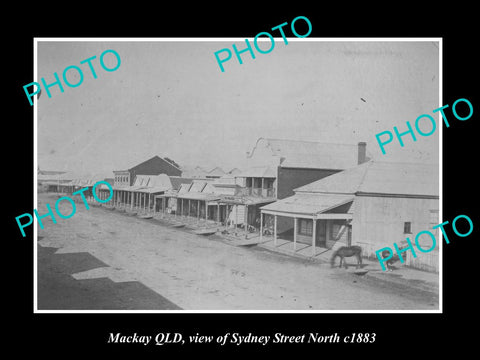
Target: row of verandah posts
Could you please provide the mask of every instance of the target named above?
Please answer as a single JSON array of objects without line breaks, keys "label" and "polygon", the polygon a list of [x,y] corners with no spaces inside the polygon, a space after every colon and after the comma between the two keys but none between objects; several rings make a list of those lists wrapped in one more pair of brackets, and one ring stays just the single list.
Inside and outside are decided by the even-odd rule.
[{"label": "row of verandah posts", "polygon": [[[262,212],[261,210],[260,217],[260,243],[263,239],[263,218],[264,214],[273,215],[274,217],[273,234],[274,246],[277,247],[277,219],[278,215],[267,212]],[[316,248],[315,244],[316,236],[316,231],[317,217],[315,215],[307,217],[312,220],[313,224],[312,225],[312,256],[316,256]],[[297,237],[298,227],[298,217],[294,216],[294,241],[293,246],[295,252],[296,250]],[[303,215],[302,218],[306,218]]]},{"label": "row of verandah posts", "polygon": [[[209,204],[207,200],[192,199],[188,199],[180,198],[180,202],[177,201],[177,208],[175,212],[175,217],[179,216],[191,216],[192,201],[197,201],[196,217],[198,222],[200,219],[200,207],[202,202],[204,202],[205,214],[205,220],[208,221],[208,206],[212,205],[210,206],[217,205],[216,220],[219,224],[220,220],[220,203],[216,201],[216,204]],[[245,237],[248,233],[248,205],[245,205],[244,221],[245,227]],[[237,205],[224,204],[226,205],[226,218],[225,224],[228,228],[228,215],[230,209],[231,211],[230,205],[232,207]],[[162,199],[162,212],[165,213],[166,211],[166,204],[167,200],[164,196]],[[155,196],[154,201],[154,213],[156,213],[157,198]],[[238,211],[235,211],[235,224],[238,224]],[[185,199],[188,202],[186,207],[185,205]],[[185,209],[187,207],[187,212],[185,215]]]},{"label": "row of verandah posts", "polygon": [[[205,202],[205,220],[208,220],[208,202],[207,200],[193,199],[188,199],[180,198],[180,204],[178,204],[178,197],[177,200],[177,207],[175,213],[175,218],[178,215],[182,217],[186,216],[187,217],[191,217],[192,200],[197,202],[196,217],[198,222],[200,219],[200,212],[201,202]],[[163,204],[163,208],[162,210],[165,214],[166,208],[166,198],[162,198],[164,199]],[[185,207],[184,200],[187,200],[187,212],[185,215]],[[179,206],[180,210],[177,210]]]},{"label": "row of verandah posts", "polygon": [[[144,208],[145,210],[146,204],[146,194],[144,193],[133,192],[133,191],[118,190],[114,192],[114,196],[113,203],[117,206],[121,207],[121,204],[126,209],[129,202],[129,204],[131,209],[136,208]],[[150,198],[149,200],[149,206],[150,204]]]}]

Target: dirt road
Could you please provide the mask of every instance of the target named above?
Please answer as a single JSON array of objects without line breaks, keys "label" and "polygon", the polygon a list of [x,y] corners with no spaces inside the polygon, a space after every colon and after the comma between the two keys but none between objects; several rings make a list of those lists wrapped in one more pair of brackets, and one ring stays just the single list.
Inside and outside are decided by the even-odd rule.
[{"label": "dirt road", "polygon": [[[57,219],[58,223],[54,225],[50,219],[44,218],[45,229],[38,229],[40,246],[59,248],[58,253],[72,253],[87,252],[106,265],[71,274],[77,280],[107,277],[117,282],[126,281],[138,281],[183,309],[190,310],[312,310],[369,310],[438,309],[438,297],[434,294],[403,287],[395,287],[347,272],[341,269],[330,269],[328,265],[316,264],[263,250],[257,247],[249,248],[229,246],[215,236],[203,237],[181,230],[169,228],[154,220],[145,220],[96,207],[87,210],[79,203],[75,215],[69,219]],[[47,201],[53,207],[57,197],[40,193],[38,208],[41,215]],[[70,213],[69,202],[63,202],[65,215]],[[42,267],[40,260],[37,266]]]}]

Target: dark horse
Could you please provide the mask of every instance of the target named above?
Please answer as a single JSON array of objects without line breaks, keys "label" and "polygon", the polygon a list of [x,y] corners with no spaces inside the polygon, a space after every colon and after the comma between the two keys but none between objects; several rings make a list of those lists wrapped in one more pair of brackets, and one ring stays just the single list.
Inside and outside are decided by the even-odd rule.
[{"label": "dark horse", "polygon": [[348,269],[348,265],[345,259],[343,258],[347,257],[356,256],[358,261],[357,268],[362,264],[361,253],[362,255],[362,248],[359,246],[354,246],[346,247],[348,246],[343,246],[339,248],[332,254],[331,261],[331,267],[334,267],[335,258],[340,257],[340,267],[342,266],[342,262],[344,262],[344,265],[346,269]]}]

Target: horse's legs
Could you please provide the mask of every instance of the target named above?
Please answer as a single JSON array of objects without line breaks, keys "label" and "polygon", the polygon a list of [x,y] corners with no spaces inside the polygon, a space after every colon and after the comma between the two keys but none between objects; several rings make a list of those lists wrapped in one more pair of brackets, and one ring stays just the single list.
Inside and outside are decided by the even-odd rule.
[{"label": "horse's legs", "polygon": [[362,263],[362,260],[360,254],[357,254],[357,268],[359,268]]},{"label": "horse's legs", "polygon": [[345,257],[344,259],[344,263],[345,269],[348,269],[348,265]]}]

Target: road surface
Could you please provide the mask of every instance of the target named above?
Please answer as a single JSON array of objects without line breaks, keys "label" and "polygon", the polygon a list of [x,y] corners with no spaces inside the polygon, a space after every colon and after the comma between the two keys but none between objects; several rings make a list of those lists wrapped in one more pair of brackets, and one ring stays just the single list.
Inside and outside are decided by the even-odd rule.
[{"label": "road surface", "polygon": [[[93,291],[78,291],[73,293],[82,295],[68,296],[70,287],[55,286],[55,277],[43,277],[38,289],[39,297],[38,308],[76,309],[85,307],[85,303],[93,309],[135,309],[234,310],[432,310],[438,309],[438,295],[405,286],[400,286],[353,274],[342,269],[331,269],[328,264],[313,263],[264,250],[258,247],[236,247],[225,243],[216,235],[206,237],[191,233],[186,230],[169,228],[155,220],[147,220],[92,206],[88,211],[80,202],[74,216],[68,219],[57,218],[57,225],[48,218],[43,218],[45,229],[38,228],[39,243],[38,274],[45,274],[53,269],[57,272],[65,272],[63,281],[80,282],[88,289],[88,280],[108,280],[108,285],[96,286],[103,289],[103,294]],[[85,261],[91,264],[75,269],[55,265],[55,256],[68,255],[80,264]],[[54,208],[56,197],[51,194],[39,194],[37,208],[41,216],[47,202]],[[70,204],[64,200],[59,208],[65,215],[71,212]],[[135,284],[137,290],[121,288],[122,284]],[[56,254],[49,253],[46,248],[57,248]],[[62,288],[68,300],[62,301]],[[125,302],[119,301],[123,296],[131,300]]]}]

